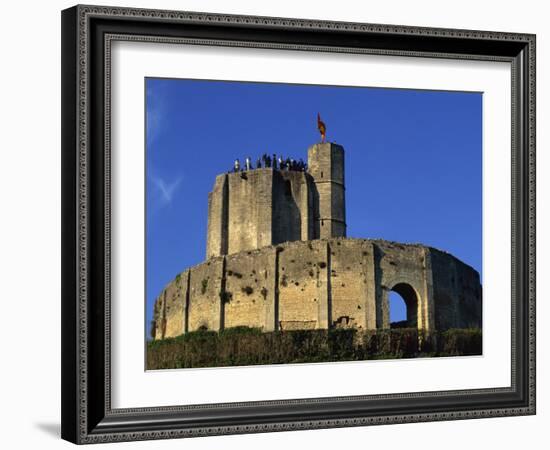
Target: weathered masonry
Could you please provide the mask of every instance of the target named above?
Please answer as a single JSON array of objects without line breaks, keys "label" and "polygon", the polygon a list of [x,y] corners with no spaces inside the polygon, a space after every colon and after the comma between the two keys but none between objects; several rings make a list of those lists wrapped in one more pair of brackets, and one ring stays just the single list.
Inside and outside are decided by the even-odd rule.
[{"label": "weathered masonry", "polygon": [[311,145],[308,152],[308,171],[294,171],[265,168],[219,175],[215,181],[214,187],[208,198],[207,258],[259,248],[284,242],[346,236],[344,181],[344,150],[341,146],[331,143]]},{"label": "weathered masonry", "polygon": [[406,302],[408,323],[424,330],[481,327],[481,288],[477,272],[451,255],[429,247],[374,240],[334,238],[326,240],[298,241],[213,258],[180,274],[162,292],[155,304],[156,338],[169,337],[200,329],[215,330],[237,326],[262,327],[265,331],[338,327],[354,327],[360,329],[390,328],[388,297],[390,291],[397,291]]},{"label": "weathered masonry", "polygon": [[346,238],[344,164],[344,149],[329,142],[309,147],[307,172],[264,168],[219,175],[209,196],[207,248],[207,260],[181,273],[162,290],[154,305],[154,332],[156,340],[200,329],[215,330],[238,326],[260,327],[264,330],[323,329],[334,327],[365,329],[390,328],[389,293],[394,290],[406,301],[407,325],[428,331],[455,328],[481,328],[481,286],[478,272],[448,253],[418,244],[404,244],[379,240]]}]

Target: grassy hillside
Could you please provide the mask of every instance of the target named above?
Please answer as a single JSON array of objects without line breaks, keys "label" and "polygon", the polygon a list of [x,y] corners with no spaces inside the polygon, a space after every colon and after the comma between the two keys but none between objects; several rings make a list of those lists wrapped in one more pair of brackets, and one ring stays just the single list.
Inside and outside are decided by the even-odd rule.
[{"label": "grassy hillside", "polygon": [[258,328],[236,327],[217,332],[209,331],[197,331],[176,337],[147,343],[147,369],[154,369],[212,367],[297,363],[426,357],[480,355],[482,350],[481,329],[455,329],[437,333],[423,334],[416,329],[404,328],[387,330],[361,331],[346,329],[263,332]]}]

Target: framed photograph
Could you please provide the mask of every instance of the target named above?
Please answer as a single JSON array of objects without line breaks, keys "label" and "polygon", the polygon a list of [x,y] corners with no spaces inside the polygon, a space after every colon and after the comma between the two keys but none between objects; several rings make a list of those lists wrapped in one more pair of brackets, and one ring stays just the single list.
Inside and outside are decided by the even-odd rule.
[{"label": "framed photograph", "polygon": [[75,5],[62,14],[62,437],[76,444],[535,414],[535,35],[525,34]]}]

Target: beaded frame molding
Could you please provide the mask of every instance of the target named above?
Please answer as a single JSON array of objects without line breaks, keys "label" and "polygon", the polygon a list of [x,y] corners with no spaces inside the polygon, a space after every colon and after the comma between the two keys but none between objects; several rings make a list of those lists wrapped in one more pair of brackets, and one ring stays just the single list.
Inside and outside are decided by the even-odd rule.
[{"label": "beaded frame molding", "polygon": [[[535,414],[535,35],[523,34],[280,18],[227,15],[78,5],[62,12],[62,438],[78,444],[153,439],[446,420]],[[225,46],[329,52],[337,52],[510,62],[511,66],[512,196],[512,260],[511,387],[378,395],[126,409],[111,408],[110,297],[110,85],[111,43],[116,40]]]}]

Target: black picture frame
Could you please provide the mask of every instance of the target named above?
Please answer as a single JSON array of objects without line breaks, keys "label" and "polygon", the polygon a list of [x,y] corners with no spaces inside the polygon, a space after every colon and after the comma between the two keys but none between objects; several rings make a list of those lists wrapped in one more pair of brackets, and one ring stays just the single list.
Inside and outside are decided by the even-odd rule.
[{"label": "black picture frame", "polygon": [[[263,17],[242,16],[79,5],[62,11],[62,438],[78,444],[90,443],[353,426],[535,414],[535,35],[525,34]],[[112,409],[110,397],[110,206],[109,85],[110,43],[116,39],[170,42],[186,39],[206,45],[234,45],[269,48],[361,53],[423,57],[508,61],[512,67],[512,211],[512,261],[511,386],[502,388],[320,398],[222,404],[126,409]]]}]

